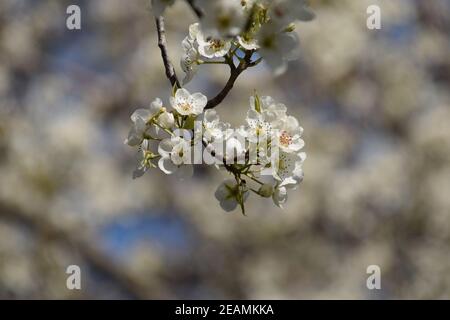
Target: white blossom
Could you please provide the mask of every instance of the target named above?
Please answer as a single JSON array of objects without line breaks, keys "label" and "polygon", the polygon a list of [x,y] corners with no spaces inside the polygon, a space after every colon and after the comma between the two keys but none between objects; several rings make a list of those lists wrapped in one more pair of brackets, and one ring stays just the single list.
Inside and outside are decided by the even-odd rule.
[{"label": "white blossom", "polygon": [[170,97],[170,102],[172,106],[179,114],[184,115],[198,115],[202,113],[204,108],[207,103],[207,97],[200,93],[195,93],[191,95],[188,90],[183,88],[177,90],[174,97]]},{"label": "white blossom", "polygon": [[191,177],[193,173],[193,169],[191,159],[191,146],[189,141],[181,137],[174,136],[170,138],[161,141],[158,147],[158,152],[161,157],[158,162],[158,166],[160,170],[167,174],[174,174],[180,179],[185,179]]},{"label": "white blossom", "polygon": [[247,125],[247,131],[248,141],[256,143],[261,141],[265,141],[270,138],[270,134],[272,130],[272,123],[266,120],[264,114],[258,112],[254,110],[248,110],[246,119]]},{"label": "white blossom", "polygon": [[281,208],[283,208],[283,204],[287,201],[288,196],[287,192],[287,188],[283,186],[277,186],[274,190],[272,195],[272,199],[275,205]]},{"label": "white blossom", "polygon": [[140,146],[138,152],[138,164],[136,169],[134,170],[133,175],[133,179],[140,177],[145,174],[146,171],[150,168],[156,166],[150,161],[154,159],[154,155],[150,150],[150,144],[148,140],[144,140]]},{"label": "white blossom", "polygon": [[181,58],[180,65],[182,69],[186,74],[183,80],[183,84],[185,84],[192,80],[192,79],[197,72],[200,58],[200,55],[198,51],[197,35],[199,31],[199,23],[195,23],[189,26],[189,34],[182,42],[183,53]]},{"label": "white blossom", "polygon": [[304,21],[310,21],[314,19],[315,15],[309,7],[305,0],[271,0],[269,4],[269,15],[271,19],[271,22],[283,27],[287,26],[288,24],[297,20]]},{"label": "white blossom", "polygon": [[221,122],[219,117],[214,109],[209,109],[204,112],[203,121],[203,132],[198,133],[203,135],[203,139],[209,143],[212,142],[221,142],[226,139],[230,135],[232,130],[230,124],[228,123]]},{"label": "white blossom", "polygon": [[231,41],[218,38],[216,38],[210,36],[206,38],[203,32],[199,31],[197,35],[198,51],[203,57],[210,58],[219,58],[225,56],[229,51],[231,47]]},{"label": "white blossom", "polygon": [[297,34],[292,32],[285,32],[279,29],[276,24],[268,23],[261,28],[257,36],[258,45],[260,46],[259,53],[263,58],[267,64],[273,71],[275,76],[283,74],[286,70],[288,61],[296,59],[298,56],[298,46],[299,42]]},{"label": "white blossom", "polygon": [[[133,126],[130,131],[127,138],[124,143],[132,146],[136,146],[140,145],[145,137],[147,132],[150,128],[147,123],[158,113],[162,112],[163,113],[167,111],[163,108],[163,104],[160,98],[156,98],[151,104],[149,109],[138,109],[131,114],[131,119],[133,123]],[[170,119],[167,119],[166,123],[170,122]],[[171,118],[167,114],[166,118]]]},{"label": "white blossom", "polygon": [[131,146],[137,146],[141,144],[144,139],[146,130],[148,129],[147,125],[147,121],[150,119],[151,115],[149,114],[149,110],[143,109],[138,109],[132,114],[131,119],[133,121],[133,125],[129,133],[127,139],[123,142]]},{"label": "white blossom", "polygon": [[237,36],[237,39],[240,46],[247,50],[255,50],[259,49],[258,40],[249,36]]},{"label": "white blossom", "polygon": [[227,212],[233,211],[237,207],[239,203],[239,198],[242,194],[242,202],[245,202],[249,195],[248,191],[239,186],[236,181],[231,179],[227,179],[218,187],[215,193],[215,196],[223,210]]},{"label": "white blossom", "polygon": [[249,100],[250,102],[250,109],[256,111],[262,115],[266,121],[270,122],[274,122],[277,120],[286,116],[287,108],[284,104],[276,102],[271,96],[260,96],[262,97],[251,96]]},{"label": "white blossom", "polygon": [[159,115],[158,120],[158,122],[163,128],[167,128],[168,129],[172,128],[174,125],[175,119],[174,121],[174,116],[172,113],[165,111],[164,111]]},{"label": "white blossom", "polygon": [[[150,107],[150,111],[153,117],[154,116],[158,114],[158,115],[155,120],[158,124],[164,128],[169,129],[173,127],[174,125],[174,115],[170,112],[167,111],[165,107],[164,107],[161,99],[157,98],[151,103]],[[161,136],[159,131],[161,131],[159,126],[156,126],[155,129],[157,136]]]},{"label": "white blossom", "polygon": [[302,170],[303,163],[306,158],[306,153],[288,153],[281,151],[279,153],[272,163],[273,167],[271,169],[273,177],[278,181],[280,186],[287,186],[295,188],[303,179],[303,168]]},{"label": "white blossom", "polygon": [[291,116],[287,116],[278,120],[275,125],[276,129],[278,146],[280,147],[282,151],[289,153],[296,152],[300,151],[304,146],[304,142],[301,138],[303,132],[303,128],[299,125],[298,121],[295,117]]},{"label": "white blossom", "polygon": [[192,48],[188,50],[182,55],[182,57],[180,63],[181,69],[182,67],[183,72],[185,72],[185,76],[182,81],[183,84],[186,84],[190,82],[198,71],[198,67],[199,63],[198,62],[200,57],[198,52],[197,49]]},{"label": "white blossom", "polygon": [[202,0],[198,2],[204,10],[205,14],[201,22],[203,32],[209,36],[222,37],[228,37],[238,35],[246,23],[247,17],[241,4],[241,0],[217,0],[213,1],[209,0]]},{"label": "white blossom", "polygon": [[276,121],[286,116],[286,111],[287,109],[285,105],[277,103],[269,96],[259,98],[253,97],[250,98],[250,109],[247,114],[246,120],[247,124],[247,135],[250,142],[257,142],[265,138],[269,139]]},{"label": "white blossom", "polygon": [[[159,97],[152,102],[149,109],[137,109],[132,116],[133,126],[125,142],[132,146],[140,146],[138,166],[132,177],[140,177],[151,167],[156,167],[152,160],[159,158],[157,166],[166,174],[174,174],[182,179],[193,175],[192,161],[198,156],[193,151],[201,150],[212,157],[212,164],[233,174],[234,179],[225,180],[216,190],[215,195],[223,209],[228,212],[240,206],[245,215],[244,203],[251,191],[259,196],[272,199],[275,205],[281,207],[287,201],[288,191],[296,188],[303,179],[303,164],[307,155],[302,151],[304,144],[302,137],[303,129],[296,118],[287,114],[287,107],[268,96],[254,96],[250,98],[250,105],[244,125],[232,130],[230,123],[222,122],[215,110],[204,110],[208,102],[207,97],[199,92],[192,94],[184,88],[178,88],[169,100],[174,111],[168,112]],[[243,59],[248,59],[251,53],[258,52],[249,59],[254,62],[247,67],[254,67],[261,57],[277,76],[286,70],[288,61],[295,58],[298,52],[298,41],[293,22],[297,20],[311,20],[314,16],[303,0],[198,0],[204,14],[201,22],[190,25],[188,35],[182,41],[182,56],[180,64],[185,74],[183,84],[190,81],[203,63],[221,63],[225,56],[225,63],[230,62],[228,55],[232,55],[233,62],[240,61],[240,66],[245,65]],[[167,6],[173,4],[174,0],[151,0],[156,15],[162,14]],[[190,133],[192,128],[195,136],[187,138],[176,135],[179,128]],[[155,144],[159,141],[157,154],[150,151],[150,143]],[[259,187],[247,187],[247,183],[258,183]],[[201,122],[193,123],[198,118]]]}]

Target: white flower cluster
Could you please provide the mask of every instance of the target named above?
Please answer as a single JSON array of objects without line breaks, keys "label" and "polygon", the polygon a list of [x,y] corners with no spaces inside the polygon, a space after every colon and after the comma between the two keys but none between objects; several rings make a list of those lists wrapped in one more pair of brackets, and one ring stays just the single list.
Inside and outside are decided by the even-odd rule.
[{"label": "white flower cluster", "polygon": [[[303,131],[296,118],[287,114],[286,106],[269,97],[251,96],[250,107],[243,126],[233,130],[230,124],[221,121],[215,110],[203,111],[208,99],[201,93],[190,94],[186,89],[178,89],[170,100],[171,110],[166,109],[159,98],[152,102],[149,109],[138,109],[131,116],[133,125],[125,142],[129,145],[139,147],[139,159],[138,166],[134,173],[134,177],[142,176],[149,168],[157,167],[166,174],[175,174],[181,179],[189,177],[193,174],[193,164],[204,163],[214,165],[218,168],[223,168],[233,176],[234,180],[226,180],[217,190],[215,194],[222,208],[227,211],[233,210],[239,205],[245,213],[244,203],[250,192],[263,197],[271,197],[276,205],[280,207],[287,201],[287,191],[296,187],[303,179],[302,165],[307,155],[302,150],[304,142],[301,138]],[[256,188],[251,187],[249,182],[256,183]]]},{"label": "white flower cluster", "polygon": [[[263,197],[271,197],[276,205],[280,207],[286,202],[288,189],[295,189],[303,179],[303,164],[307,154],[301,151],[304,146],[304,142],[301,138],[303,131],[296,118],[287,114],[287,109],[285,105],[274,101],[271,97],[260,97],[256,95],[250,98],[250,108],[247,114],[245,125],[235,130],[228,129],[230,125],[219,121],[214,111],[204,116],[210,120],[204,120],[206,127],[213,132],[218,128],[226,128],[224,137],[215,132],[211,136],[225,139],[225,162],[230,160],[229,152],[239,164],[230,167],[224,164],[225,168],[234,175],[235,180],[227,180],[216,190],[216,197],[219,201],[222,208],[227,211],[234,210],[239,204],[244,211],[243,204],[247,198],[250,191]],[[253,188],[247,184],[247,180],[257,183],[258,189]],[[230,135],[229,131],[234,131],[234,135]]]},{"label": "white flower cluster", "polygon": [[[184,53],[181,60],[181,66],[186,75],[183,81],[184,84],[190,81],[197,71],[199,65],[207,63],[220,63],[229,64],[233,57],[242,58],[238,55],[244,51],[250,51],[262,58],[273,71],[276,76],[286,72],[288,61],[296,59],[298,55],[298,35],[294,32],[295,27],[294,22],[299,21],[308,21],[314,19],[314,14],[309,8],[304,0],[199,0],[198,5],[202,8],[204,15],[200,22],[190,26],[188,35],[182,42]],[[175,1],[163,0],[153,0],[154,7],[159,13],[164,5],[170,5]]]},{"label": "white flower cluster", "polygon": [[[286,106],[269,97],[260,97],[256,94],[250,98],[250,105],[244,125],[234,129],[229,123],[222,122],[213,108],[221,102],[215,98],[209,101],[206,96],[200,93],[191,94],[176,82],[170,102],[171,109],[166,108],[160,98],[153,101],[148,109],[138,109],[132,115],[133,126],[125,143],[139,147],[139,161],[133,177],[142,176],[148,169],[157,167],[166,174],[175,174],[181,179],[191,176],[193,172],[193,164],[210,164],[227,171],[233,178],[224,181],[214,193],[224,211],[231,211],[239,206],[245,215],[245,203],[250,193],[273,200],[274,204],[280,207],[286,202],[288,190],[295,189],[303,179],[302,165],[307,155],[302,151],[304,144],[302,137],[303,130],[295,117],[288,115]],[[231,70],[230,79],[234,79],[246,69],[257,65],[261,60],[265,60],[277,76],[286,70],[287,61],[295,56],[298,40],[292,23],[297,20],[310,21],[314,16],[303,0],[197,0],[196,4],[201,8],[201,21],[190,26],[188,35],[182,42],[183,54],[180,65],[185,73],[183,85],[193,78],[201,64],[228,64]],[[173,4],[175,0],[152,0],[155,15],[161,15],[166,7]]]},{"label": "white flower cluster", "polygon": [[133,124],[125,143],[131,146],[139,146],[139,161],[138,166],[133,175],[135,178],[143,175],[148,169],[156,166],[152,161],[158,159],[158,166],[164,173],[169,174],[176,173],[181,179],[192,175],[191,148],[190,141],[179,135],[179,129],[188,128],[193,122],[202,112],[207,102],[207,97],[200,93],[191,94],[185,89],[179,89],[170,100],[172,111],[167,111],[160,98],[155,99],[151,104],[149,109],[138,109],[130,116]]}]

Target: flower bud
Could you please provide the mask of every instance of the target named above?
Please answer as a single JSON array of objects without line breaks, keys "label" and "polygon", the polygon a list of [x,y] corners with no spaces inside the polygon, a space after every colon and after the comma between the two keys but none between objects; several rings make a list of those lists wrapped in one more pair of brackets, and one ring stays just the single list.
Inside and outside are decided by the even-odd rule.
[{"label": "flower bud", "polygon": [[174,117],[172,113],[167,112],[163,112],[159,117],[158,119],[160,124],[165,128],[172,128],[174,124]]},{"label": "flower bud", "polygon": [[271,184],[263,184],[260,188],[258,192],[258,194],[262,196],[267,198],[272,196],[273,192],[273,188]]}]

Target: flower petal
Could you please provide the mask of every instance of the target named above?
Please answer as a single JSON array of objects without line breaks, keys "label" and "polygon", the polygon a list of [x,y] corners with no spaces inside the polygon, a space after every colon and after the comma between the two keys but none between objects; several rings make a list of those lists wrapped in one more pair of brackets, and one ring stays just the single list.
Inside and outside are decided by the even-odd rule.
[{"label": "flower petal", "polygon": [[135,110],[131,116],[131,120],[134,122],[135,122],[139,119],[144,120],[142,121],[146,122],[151,118],[152,114],[149,109],[141,109],[143,108]]},{"label": "flower petal", "polygon": [[170,155],[173,149],[174,145],[171,139],[166,139],[162,141],[161,141],[158,146],[158,153],[163,157],[170,157]]},{"label": "flower petal", "polygon": [[227,212],[231,212],[231,211],[235,210],[238,204],[236,200],[237,199],[231,198],[229,199],[227,199],[220,202],[220,205],[223,210]]},{"label": "flower petal", "polygon": [[199,114],[203,112],[203,110],[207,103],[207,97],[204,95],[200,93],[194,93],[192,96],[192,103],[195,113],[195,114]]}]

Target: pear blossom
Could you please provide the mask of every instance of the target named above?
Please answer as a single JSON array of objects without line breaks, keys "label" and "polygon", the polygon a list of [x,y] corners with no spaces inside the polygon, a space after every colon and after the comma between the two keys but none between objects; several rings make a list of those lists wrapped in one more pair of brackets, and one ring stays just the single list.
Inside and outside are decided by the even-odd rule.
[{"label": "pear blossom", "polygon": [[[255,95],[250,98],[250,105],[244,124],[233,129],[229,123],[221,121],[215,110],[204,110],[209,101],[206,96],[199,92],[193,94],[178,85],[169,101],[173,110],[167,111],[160,98],[155,99],[148,109],[137,109],[131,117],[133,125],[125,142],[131,146],[139,146],[138,165],[133,174],[134,178],[142,176],[149,168],[157,166],[151,161],[159,159],[157,165],[162,172],[175,175],[182,179],[192,176],[193,171],[192,162],[197,163],[199,154],[207,157],[202,160],[232,174],[234,178],[226,180],[216,189],[215,196],[224,210],[228,212],[233,210],[239,205],[245,215],[244,203],[251,192],[265,198],[271,198],[276,206],[282,207],[287,200],[288,191],[296,188],[303,179],[303,164],[307,155],[301,151],[305,144],[302,138],[303,129],[296,118],[287,114],[287,108],[284,104],[276,102],[272,97]],[[293,31],[297,20],[309,21],[314,17],[305,0],[196,0],[203,13],[200,23],[190,24],[188,35],[183,39],[180,65],[185,74],[183,85],[191,81],[197,72],[199,64],[222,63],[229,64],[232,73],[256,66],[263,59],[277,76],[286,70],[288,61],[295,58],[298,53],[298,37]],[[167,6],[172,5],[175,0],[151,0],[155,15],[161,15]],[[252,184],[259,183],[257,187],[247,187],[247,183]],[[157,152],[151,152],[151,145],[157,148]],[[190,137],[177,135],[181,131]]]},{"label": "pear blossom", "polygon": [[199,60],[200,56],[197,50],[197,49],[192,48],[188,50],[187,50],[182,56],[180,63],[181,69],[182,67],[183,72],[185,72],[185,76],[182,81],[183,85],[184,85],[190,82],[198,71]]},{"label": "pear blossom", "polygon": [[225,56],[229,51],[231,47],[231,41],[218,38],[209,37],[205,37],[203,32],[199,31],[197,34],[198,52],[203,56],[207,58],[219,58]]},{"label": "pear blossom", "polygon": [[[304,176],[302,167],[303,163],[306,158],[306,153],[301,153],[297,154],[293,153],[285,153],[281,152],[279,159],[276,163],[274,168],[272,168],[272,177],[269,179],[275,179],[275,184],[273,188],[272,199],[275,205],[283,209],[283,204],[286,203],[288,196],[288,190],[296,188],[300,182],[302,182]],[[272,185],[271,183],[266,185]]]},{"label": "pear blossom", "polygon": [[262,26],[257,36],[258,45],[260,46],[259,53],[263,58],[267,64],[273,71],[275,76],[278,76],[282,74],[286,71],[288,61],[296,59],[298,55],[298,46],[299,42],[297,34],[292,32],[286,32],[278,29],[277,25],[269,23]]},{"label": "pear blossom", "polygon": [[191,156],[192,152],[190,142],[185,139],[181,137],[174,136],[164,140],[159,144],[158,148],[158,152],[161,157],[158,162],[158,166],[160,170],[167,174],[175,174],[179,179],[183,179],[191,177],[193,173],[193,169],[191,160]]},{"label": "pear blossom", "polygon": [[200,93],[195,93],[191,95],[188,90],[183,88],[177,90],[174,97],[170,97],[170,102],[172,106],[179,114],[184,115],[198,115],[202,113],[204,108],[207,103],[207,97]]},{"label": "pear blossom", "polygon": [[283,208],[283,204],[286,203],[288,196],[287,192],[287,188],[283,186],[277,186],[274,190],[272,195],[272,199],[275,205],[279,207],[279,208]]},{"label": "pear blossom", "polygon": [[199,31],[199,23],[195,23],[190,25],[189,30],[189,34],[182,42],[183,53],[181,58],[180,65],[182,69],[186,74],[183,80],[183,84],[185,84],[192,80],[197,72],[200,59],[200,55],[198,51],[197,35]]},{"label": "pear blossom", "polygon": [[[196,131],[196,141],[203,141],[206,145],[206,149],[209,153],[214,152],[215,156],[212,161],[217,164],[222,164],[224,160],[228,160],[223,156],[225,155],[237,154],[238,155],[246,151],[241,148],[237,148],[238,144],[233,141],[229,141],[234,132],[230,124],[221,121],[215,110],[211,109],[205,111],[203,118],[201,130]],[[207,162],[210,162],[209,157],[208,158]],[[224,152],[224,145],[226,146]]]},{"label": "pear blossom", "polygon": [[175,0],[151,0],[151,4],[153,12],[155,16],[159,16],[163,14],[166,8],[166,7],[171,6],[174,4]]},{"label": "pear blossom", "polygon": [[123,142],[131,146],[139,146],[143,141],[145,137],[146,130],[148,129],[147,122],[151,117],[149,110],[143,109],[138,109],[132,114],[131,119],[133,121],[133,125],[129,133],[127,139]]},{"label": "pear blossom", "polygon": [[277,136],[277,142],[282,151],[289,153],[296,152],[300,151],[304,146],[304,142],[301,138],[303,132],[303,128],[299,125],[298,121],[295,117],[291,116],[287,116],[278,120],[276,124],[275,124]]},{"label": "pear blossom", "polygon": [[272,176],[278,181],[280,186],[287,186],[294,187],[298,184],[303,180],[303,168],[302,170],[303,163],[306,158],[306,153],[288,153],[280,151],[276,158],[275,158],[272,164],[272,168],[270,168]]},{"label": "pear blossom", "polygon": [[150,144],[149,140],[144,140],[140,146],[139,145],[138,158],[138,164],[136,169],[134,170],[133,175],[133,179],[140,177],[145,174],[145,173],[149,168],[156,167],[151,161],[157,157],[150,149]]},{"label": "pear blossom", "polygon": [[277,120],[286,116],[287,108],[284,104],[276,102],[272,97],[268,96],[263,96],[259,97],[255,96],[251,96],[249,100],[250,102],[250,109],[258,112],[264,117],[265,121],[272,122]]},{"label": "pear blossom", "polygon": [[209,36],[220,37],[228,37],[238,35],[246,24],[247,17],[241,4],[241,0],[217,0],[213,1],[209,0],[200,0],[199,4],[204,10],[205,14],[201,22],[203,32]]},{"label": "pear blossom", "polygon": [[156,98],[151,104],[149,109],[138,109],[131,114],[131,119],[133,122],[133,126],[130,131],[127,138],[124,143],[132,146],[136,146],[140,145],[143,141],[150,127],[148,123],[151,119],[159,113],[160,115],[167,114],[163,117],[165,124],[169,126],[171,121],[171,117],[166,111],[160,98]]},{"label": "pear blossom", "polygon": [[261,142],[265,141],[270,138],[270,134],[272,130],[272,123],[266,120],[265,115],[254,110],[248,110],[246,119],[247,125],[247,133],[249,141],[254,143]]},{"label": "pear blossom", "polygon": [[254,142],[262,141],[263,138],[269,139],[275,124],[281,118],[285,118],[287,109],[285,105],[277,103],[270,97],[262,97],[260,98],[254,96],[250,98],[250,109],[247,113],[246,121],[248,126],[247,133],[249,141]]},{"label": "pear blossom", "polygon": [[[164,110],[158,117],[158,123],[164,128],[169,129],[173,127],[175,122],[173,113],[168,112]],[[159,128],[158,126],[157,128]]]},{"label": "pear blossom", "polygon": [[258,40],[249,36],[244,35],[242,36],[238,36],[236,37],[240,46],[247,50],[255,50],[259,49]]},{"label": "pear blossom", "polygon": [[262,165],[267,164],[270,160],[271,151],[267,149],[274,139],[274,145],[278,147],[278,143],[274,134],[278,132],[276,128],[281,126],[280,119],[284,119],[287,117],[286,113],[287,109],[285,105],[277,102],[270,96],[265,96],[261,97],[257,96],[252,96],[250,99],[250,109],[247,114],[246,120],[247,124],[246,130],[247,138],[249,142],[249,158],[252,163]]},{"label": "pear blossom", "polygon": [[[161,126],[168,129],[173,127],[174,123],[174,115],[170,112],[167,111],[165,107],[164,107],[161,98],[157,98],[151,103],[150,108],[150,112],[152,115],[152,117],[156,116],[155,122],[156,122]],[[158,132],[159,127],[156,127],[156,128]]]},{"label": "pear blossom", "polygon": [[297,20],[304,21],[310,21],[314,19],[315,15],[309,7],[305,0],[271,0],[269,4],[269,15],[271,19],[272,23],[282,26],[286,26],[290,23]]},{"label": "pear blossom", "polygon": [[182,42],[183,47],[189,47],[194,46],[195,48],[195,45],[194,45],[197,39],[197,36],[200,30],[200,24],[198,23],[194,23],[189,26],[189,33],[188,35]]},{"label": "pear blossom", "polygon": [[235,180],[227,179],[218,187],[215,193],[215,196],[223,210],[227,212],[233,211],[238,205],[242,200],[242,203],[245,202],[248,197],[249,193],[247,189],[242,187],[237,184]]},{"label": "pear blossom", "polygon": [[199,134],[202,134],[205,141],[209,143],[212,142],[221,142],[226,139],[231,133],[232,129],[230,124],[228,123],[221,122],[216,110],[210,109],[204,112],[203,120],[202,125],[203,123],[203,132],[199,132]]}]

